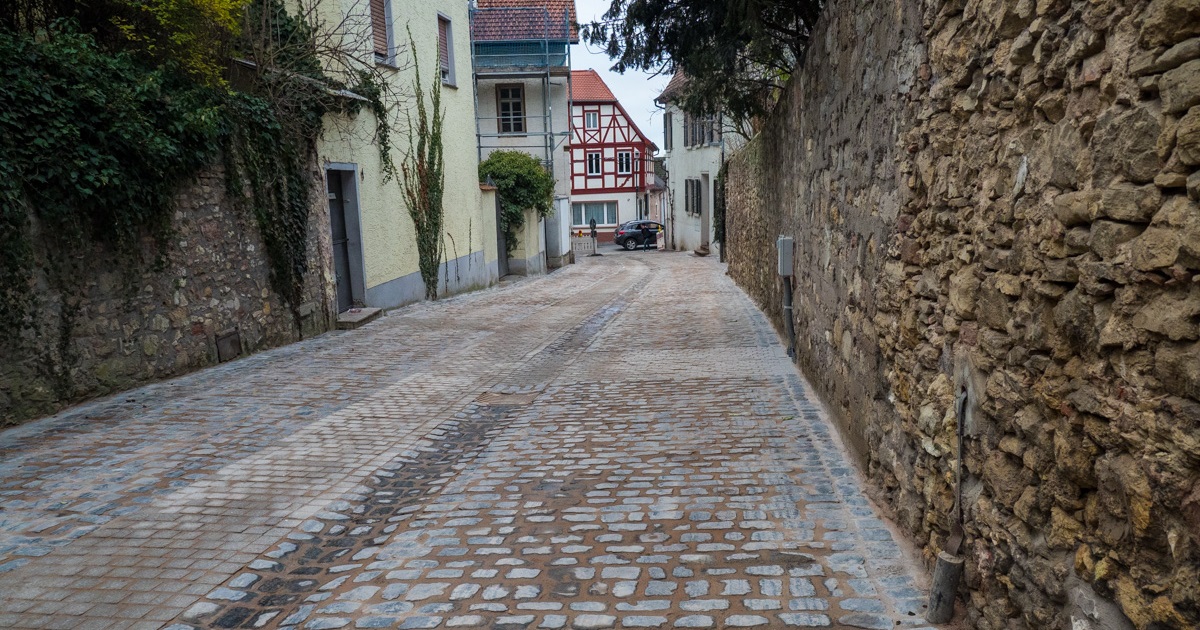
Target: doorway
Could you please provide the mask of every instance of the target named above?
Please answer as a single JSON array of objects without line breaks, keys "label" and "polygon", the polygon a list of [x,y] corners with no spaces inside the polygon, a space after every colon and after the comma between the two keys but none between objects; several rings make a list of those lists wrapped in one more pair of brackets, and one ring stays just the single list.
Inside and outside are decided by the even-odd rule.
[{"label": "doorway", "polygon": [[326,181],[331,227],[333,264],[334,268],[337,312],[341,313],[364,304],[364,281],[361,231],[356,180],[355,175],[357,171],[355,165],[329,165],[326,171]]},{"label": "doorway", "polygon": [[700,218],[700,248],[708,248],[710,245],[711,217],[711,198],[710,179],[708,174],[701,174],[700,198],[701,215]]},{"label": "doorway", "polygon": [[495,203],[497,242],[497,264],[498,278],[502,278],[510,274],[508,255],[506,234],[502,228],[500,228],[502,219],[502,209],[498,191],[495,196]]}]

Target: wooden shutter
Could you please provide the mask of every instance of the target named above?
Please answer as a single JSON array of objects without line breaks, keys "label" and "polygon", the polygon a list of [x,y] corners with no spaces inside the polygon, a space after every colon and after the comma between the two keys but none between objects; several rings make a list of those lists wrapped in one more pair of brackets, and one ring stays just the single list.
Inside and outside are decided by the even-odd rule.
[{"label": "wooden shutter", "polygon": [[449,29],[450,23],[446,18],[438,17],[439,35],[439,66],[444,73],[449,73]]},{"label": "wooden shutter", "polygon": [[370,0],[371,23],[373,38],[373,45],[375,54],[384,57],[389,57],[388,33],[388,29],[385,0]]}]

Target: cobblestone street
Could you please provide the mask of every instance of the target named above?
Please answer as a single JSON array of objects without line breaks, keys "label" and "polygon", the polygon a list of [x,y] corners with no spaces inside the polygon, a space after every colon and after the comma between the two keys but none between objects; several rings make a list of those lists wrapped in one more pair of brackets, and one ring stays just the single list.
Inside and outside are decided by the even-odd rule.
[{"label": "cobblestone street", "polygon": [[924,627],[921,566],[903,550],[866,495],[819,402],[788,359],[773,329],[713,258],[651,251],[606,254],[553,273],[465,296],[403,308],[357,331],[333,333],[78,407],[0,434],[0,628],[529,628]]}]

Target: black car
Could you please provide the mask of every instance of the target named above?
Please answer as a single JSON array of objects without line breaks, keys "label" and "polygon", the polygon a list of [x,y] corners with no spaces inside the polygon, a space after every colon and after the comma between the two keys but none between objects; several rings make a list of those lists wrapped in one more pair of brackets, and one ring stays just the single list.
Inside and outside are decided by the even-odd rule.
[{"label": "black car", "polygon": [[658,234],[664,231],[664,224],[645,220],[628,221],[617,228],[614,235],[614,243],[631,251],[643,245],[643,226],[648,230],[648,240],[651,247],[655,246]]}]

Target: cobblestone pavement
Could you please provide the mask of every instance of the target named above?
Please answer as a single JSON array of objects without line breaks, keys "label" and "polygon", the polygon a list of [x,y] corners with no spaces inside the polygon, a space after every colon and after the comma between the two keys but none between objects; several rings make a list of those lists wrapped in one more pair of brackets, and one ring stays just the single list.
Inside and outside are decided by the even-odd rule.
[{"label": "cobblestone pavement", "polygon": [[653,251],[605,255],[540,278],[398,311],[358,331],[331,334],[99,401],[0,434],[0,628],[488,628],[922,627],[919,570],[863,495],[859,479],[839,448],[821,408],[783,352],[775,333],[715,260]]}]

